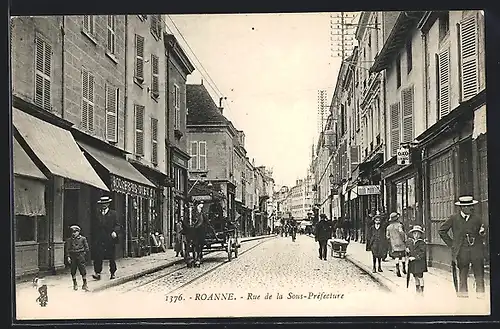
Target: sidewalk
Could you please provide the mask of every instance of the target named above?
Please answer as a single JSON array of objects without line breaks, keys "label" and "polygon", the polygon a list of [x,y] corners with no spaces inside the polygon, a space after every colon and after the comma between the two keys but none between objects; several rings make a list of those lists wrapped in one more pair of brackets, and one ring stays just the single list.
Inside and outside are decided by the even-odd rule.
[{"label": "sidewalk", "polygon": [[[91,284],[91,291],[101,291],[136,279],[142,276],[153,273],[174,265],[184,262],[183,257],[175,257],[175,253],[173,249],[167,249],[167,252],[161,252],[138,258],[123,258],[116,260],[118,270],[114,280],[109,280],[109,269],[107,260],[104,262],[102,278],[99,282],[92,279],[93,269],[92,264],[87,265],[87,278]],[[67,288],[72,286],[69,270],[65,269],[55,275],[40,276],[43,280],[43,284],[53,288]],[[20,280],[16,284],[16,291],[27,289],[33,289],[32,281]],[[239,239],[241,243],[254,240],[275,237],[275,235],[263,235],[265,236],[248,237]],[[77,271],[77,280],[81,286],[81,277]]]}]

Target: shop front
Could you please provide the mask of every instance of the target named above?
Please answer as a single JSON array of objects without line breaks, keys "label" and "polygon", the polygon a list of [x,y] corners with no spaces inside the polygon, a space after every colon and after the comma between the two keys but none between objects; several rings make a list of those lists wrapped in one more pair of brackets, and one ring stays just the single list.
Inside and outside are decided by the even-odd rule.
[{"label": "shop front", "polygon": [[38,254],[39,254],[38,233],[38,226],[46,221],[45,194],[45,185],[48,180],[46,176],[42,173],[22,148],[17,140],[13,138],[13,154],[14,184],[13,188],[14,204],[14,213],[13,228],[15,240],[15,277],[38,273],[39,269]]},{"label": "shop front", "polygon": [[173,183],[170,189],[171,213],[165,227],[168,232],[168,244],[170,248],[172,248],[174,239],[175,221],[183,221],[188,205],[187,203],[190,186],[188,182],[188,164],[190,157],[187,153],[175,146],[170,146],[170,175],[173,179]]}]

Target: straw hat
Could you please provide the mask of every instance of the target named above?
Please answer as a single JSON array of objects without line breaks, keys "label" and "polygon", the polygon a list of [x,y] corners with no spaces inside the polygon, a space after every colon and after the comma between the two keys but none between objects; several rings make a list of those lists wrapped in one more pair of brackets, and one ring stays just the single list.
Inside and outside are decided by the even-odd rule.
[{"label": "straw hat", "polygon": [[73,231],[81,231],[81,228],[77,225],[72,225],[71,227],[70,225],[70,230]]},{"label": "straw hat", "polygon": [[469,206],[477,204],[479,202],[476,200],[474,200],[472,196],[461,196],[460,198],[459,196],[459,201],[455,202],[455,205],[460,206]]},{"label": "straw hat", "polygon": [[418,231],[422,233],[423,235],[424,233],[424,232],[423,228],[419,225],[414,225],[412,229],[408,232],[410,234],[415,231]]},{"label": "straw hat", "polygon": [[389,221],[393,221],[398,219],[400,216],[397,212],[393,212],[390,214]]},{"label": "straw hat", "polygon": [[109,203],[113,200],[108,196],[102,196],[97,202],[98,204],[102,204]]}]

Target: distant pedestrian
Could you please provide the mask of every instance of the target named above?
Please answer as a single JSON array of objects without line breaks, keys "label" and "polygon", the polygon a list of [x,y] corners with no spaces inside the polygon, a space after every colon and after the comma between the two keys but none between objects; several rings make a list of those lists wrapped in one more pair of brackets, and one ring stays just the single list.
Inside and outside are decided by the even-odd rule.
[{"label": "distant pedestrian", "polygon": [[384,255],[385,249],[384,243],[386,239],[385,235],[385,231],[382,226],[380,216],[376,215],[374,218],[374,224],[370,227],[367,238],[366,250],[372,252],[373,268],[373,273],[379,272],[383,272],[381,266],[381,262]]},{"label": "distant pedestrian", "polygon": [[[381,222],[381,225],[384,231],[385,232],[388,225],[388,217],[386,212],[383,212],[379,214]],[[389,246],[387,242],[388,241],[384,239],[383,248],[383,254],[382,261],[386,262],[388,261],[387,259],[389,251]]]},{"label": "distant pedestrian", "polygon": [[320,221],[316,224],[315,239],[319,244],[319,258],[326,261],[327,259],[327,244],[328,240],[332,238],[332,226],[331,222],[327,220],[327,216],[324,214],[320,214]]},{"label": "distant pedestrian", "polygon": [[424,282],[423,273],[428,271],[427,267],[426,254],[426,244],[424,240],[423,241],[424,232],[421,226],[415,224],[412,229],[408,233],[413,237],[408,240],[408,246],[407,251],[409,256],[408,259],[408,272],[414,275],[415,280],[416,292],[422,296],[424,289]]},{"label": "distant pedestrian", "polygon": [[401,277],[400,267],[404,274],[406,274],[405,263],[403,259],[405,256],[405,249],[406,235],[404,231],[403,224],[399,220],[400,217],[398,213],[394,212],[390,214],[390,216],[388,225],[386,229],[386,235],[390,252],[390,256],[396,260],[396,273],[398,277]]},{"label": "distant pedestrian", "polygon": [[176,220],[174,234],[174,241],[175,241],[174,245],[174,249],[176,254],[175,257],[179,257],[179,253],[181,257],[183,257],[183,239],[182,228],[182,224],[181,220]]},{"label": "distant pedestrian", "polygon": [[78,269],[83,281],[82,289],[87,292],[88,290],[86,275],[86,256],[89,252],[89,248],[87,240],[84,236],[80,234],[80,227],[76,225],[72,225],[70,229],[72,233],[71,237],[65,241],[65,256],[67,261],[70,265],[72,281],[73,281],[73,289],[78,291],[78,286],[76,277],[76,273],[77,269]]},{"label": "distant pedestrian", "polygon": [[110,209],[109,206],[112,200],[110,197],[104,196],[103,195],[97,203],[101,205],[101,209],[97,213],[97,219],[95,223],[95,232],[93,236],[93,248],[92,252],[94,269],[95,274],[91,276],[96,280],[100,280],[103,264],[103,260],[109,260],[110,274],[110,279],[114,279],[117,270],[116,261],[116,253],[115,246],[118,241],[118,233],[121,228],[117,219],[117,215],[115,211]]}]

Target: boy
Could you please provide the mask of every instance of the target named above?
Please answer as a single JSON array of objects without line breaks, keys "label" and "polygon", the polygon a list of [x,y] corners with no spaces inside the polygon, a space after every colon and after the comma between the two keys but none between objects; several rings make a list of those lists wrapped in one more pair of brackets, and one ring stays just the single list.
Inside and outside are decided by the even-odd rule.
[{"label": "boy", "polygon": [[86,276],[86,255],[89,251],[88,243],[86,238],[80,234],[80,227],[76,225],[73,225],[69,228],[72,232],[72,236],[66,240],[65,247],[65,255],[69,264],[71,268],[71,274],[73,282],[73,289],[78,291],[78,287],[76,277],[76,271],[78,267],[78,269],[83,281],[82,289],[85,291],[88,291]]},{"label": "boy", "polygon": [[413,274],[415,279],[416,291],[418,294],[423,295],[424,288],[424,284],[423,273],[427,272],[426,249],[426,243],[423,239],[424,232],[421,226],[416,225],[409,231],[409,235],[413,237],[408,240],[408,244],[407,251],[409,256],[408,259],[408,272]]}]

